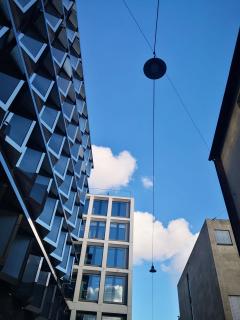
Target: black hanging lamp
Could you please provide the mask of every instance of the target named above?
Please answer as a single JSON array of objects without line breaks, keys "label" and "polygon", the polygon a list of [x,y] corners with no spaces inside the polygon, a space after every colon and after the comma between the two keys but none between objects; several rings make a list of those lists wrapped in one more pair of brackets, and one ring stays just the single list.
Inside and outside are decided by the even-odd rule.
[{"label": "black hanging lamp", "polygon": [[153,263],[149,271],[151,273],[156,273],[157,271],[154,266]]},{"label": "black hanging lamp", "polygon": [[166,64],[162,59],[158,58],[154,55],[154,57],[150,59],[145,62],[143,70],[146,77],[150,79],[155,80],[159,79],[165,75],[167,69]]}]

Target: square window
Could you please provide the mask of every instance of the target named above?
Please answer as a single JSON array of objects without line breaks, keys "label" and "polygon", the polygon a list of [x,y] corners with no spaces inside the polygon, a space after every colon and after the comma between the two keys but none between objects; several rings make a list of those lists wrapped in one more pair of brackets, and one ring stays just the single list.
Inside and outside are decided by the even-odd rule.
[{"label": "square window", "polygon": [[102,316],[102,320],[126,320],[126,316],[125,315],[111,314],[103,314]]},{"label": "square window", "polygon": [[240,296],[229,296],[229,300],[232,316],[233,320],[239,320],[240,318]]},{"label": "square window", "polygon": [[110,230],[109,239],[111,240],[124,241],[128,241],[129,239],[129,224],[125,223],[118,223],[112,222],[110,225]]},{"label": "square window", "polygon": [[102,264],[103,248],[104,247],[100,246],[88,245],[87,248],[85,258],[85,264],[88,265],[99,266],[100,268]]},{"label": "square window", "polygon": [[124,201],[113,201],[112,204],[112,216],[121,217],[129,217],[130,211],[130,202]]},{"label": "square window", "polygon": [[105,236],[105,222],[101,221],[92,221],[90,222],[89,237],[91,239],[97,239],[104,240]]},{"label": "square window", "polygon": [[94,274],[83,274],[82,279],[80,291],[80,300],[90,301],[97,302],[98,300],[99,291],[100,279],[100,275]]},{"label": "square window", "polygon": [[107,267],[112,268],[119,268],[126,269],[128,265],[128,248],[116,247],[109,247],[108,252],[107,263]]},{"label": "square window", "polygon": [[93,215],[98,215],[105,216],[107,215],[108,205],[108,200],[105,200],[95,199],[93,203],[93,207],[92,212]]},{"label": "square window", "polygon": [[76,320],[96,320],[96,313],[82,312],[77,311],[76,316]]},{"label": "square window", "polygon": [[215,236],[217,244],[222,245],[231,245],[233,244],[232,241],[229,230],[215,230]]},{"label": "square window", "polygon": [[126,303],[127,291],[126,277],[124,276],[116,276],[110,275],[112,276],[106,276],[105,280],[104,295],[104,302],[113,303],[125,304]]}]

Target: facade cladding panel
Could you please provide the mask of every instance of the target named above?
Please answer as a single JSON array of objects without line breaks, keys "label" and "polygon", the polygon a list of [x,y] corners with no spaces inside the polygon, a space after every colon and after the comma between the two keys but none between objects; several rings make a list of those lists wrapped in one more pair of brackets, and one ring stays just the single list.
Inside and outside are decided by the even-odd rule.
[{"label": "facade cladding panel", "polygon": [[[0,0],[0,175],[0,306],[0,319],[34,319],[38,316],[42,319],[65,319],[61,310],[68,309],[63,297],[64,293],[71,298],[76,274],[71,278],[74,263],[79,255],[79,247],[75,248],[74,241],[79,239],[86,195],[88,191],[88,179],[93,165],[85,91],[78,28],[76,2],[67,0]],[[100,257],[95,257],[97,264]]]},{"label": "facade cladding panel", "polygon": [[131,198],[100,195],[88,195],[84,212],[82,225],[81,238],[77,243],[79,249],[81,248],[79,263],[75,263],[74,270],[77,274],[77,276],[72,284],[72,289],[75,293],[73,299],[68,299],[68,304],[71,310],[71,320],[79,319],[86,320],[90,319],[99,320],[131,320],[132,270],[133,219],[133,199]]}]

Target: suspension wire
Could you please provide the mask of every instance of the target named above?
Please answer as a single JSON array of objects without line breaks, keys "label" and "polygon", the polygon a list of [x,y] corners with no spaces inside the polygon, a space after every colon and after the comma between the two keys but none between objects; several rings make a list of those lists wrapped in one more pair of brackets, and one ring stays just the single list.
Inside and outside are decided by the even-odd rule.
[{"label": "suspension wire", "polygon": [[159,11],[159,0],[157,2],[156,16],[155,29],[154,39],[153,54],[155,58],[156,55],[156,51],[157,35],[158,27]]},{"label": "suspension wire", "polygon": [[123,3],[129,13],[131,17],[135,23],[140,33],[144,39],[149,48],[150,48],[151,52],[153,52],[153,50],[152,46],[150,42],[143,31],[137,20],[132,11],[128,5],[126,1],[127,0],[122,0]]},{"label": "suspension wire", "polygon": [[170,74],[166,74],[166,76],[173,90],[178,98],[179,101],[183,109],[187,115],[196,131],[197,132],[207,151],[209,152],[209,146],[200,129],[195,121],[192,116],[183,99],[173,82],[169,75]]},{"label": "suspension wire", "polygon": [[153,266],[154,256],[154,233],[155,207],[155,80],[153,80],[152,99],[152,177],[153,181],[152,198],[152,208],[153,212],[152,217],[153,215],[152,222],[152,264]]},{"label": "suspension wire", "polygon": [[[168,74],[166,74],[166,76],[180,103],[183,109],[187,115],[193,126],[200,138],[208,152],[210,148],[200,129],[197,125],[191,114],[190,110],[187,107],[182,97],[177,89],[172,80]],[[130,9],[126,2],[126,0],[122,0],[130,15],[133,20],[138,28],[146,43],[151,50],[151,51],[154,55],[155,49],[156,51],[157,34],[157,30],[159,6],[159,2],[158,0],[157,7],[157,15],[155,29],[154,43],[154,47],[151,46],[150,42],[143,31],[132,11]]]}]

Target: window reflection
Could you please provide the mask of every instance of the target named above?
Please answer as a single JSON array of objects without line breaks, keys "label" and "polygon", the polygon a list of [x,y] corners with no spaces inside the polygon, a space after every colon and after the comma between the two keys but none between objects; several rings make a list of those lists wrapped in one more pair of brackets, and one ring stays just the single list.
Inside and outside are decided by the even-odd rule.
[{"label": "window reflection", "polygon": [[80,233],[79,237],[82,238],[84,237],[85,228],[86,222],[85,220],[82,220],[80,229]]},{"label": "window reflection", "polygon": [[96,320],[96,314],[92,313],[88,313],[82,312],[77,311],[76,318],[76,320]]},{"label": "window reflection", "polygon": [[84,274],[82,278],[82,280],[80,292],[80,300],[94,301],[96,302],[98,301],[99,289],[100,280],[100,276],[95,274]]},{"label": "window reflection", "polygon": [[93,204],[93,208],[92,213],[94,215],[99,215],[106,216],[107,214],[108,205],[108,201],[106,200],[101,200],[95,199]]},{"label": "window reflection", "polygon": [[107,266],[107,267],[112,268],[123,268],[123,269],[127,268],[128,262],[128,250],[127,248],[115,247],[109,247],[108,251]]},{"label": "window reflection", "polygon": [[112,216],[125,217],[129,217],[130,207],[130,203],[125,201],[126,202],[120,201],[113,201],[112,204]]},{"label": "window reflection", "polygon": [[111,240],[128,241],[129,237],[129,225],[125,223],[111,223],[110,228],[110,232],[109,239]]},{"label": "window reflection", "polygon": [[122,276],[106,276],[105,282],[104,295],[104,302],[118,303],[123,304],[126,302],[126,278]]},{"label": "window reflection", "polygon": [[90,225],[89,234],[89,238],[94,239],[99,239],[103,240],[105,237],[105,222],[99,221],[91,221]]},{"label": "window reflection", "polygon": [[101,246],[96,246],[91,245],[87,246],[87,247],[85,259],[85,263],[86,265],[90,265],[101,266],[102,264],[103,247]]}]

